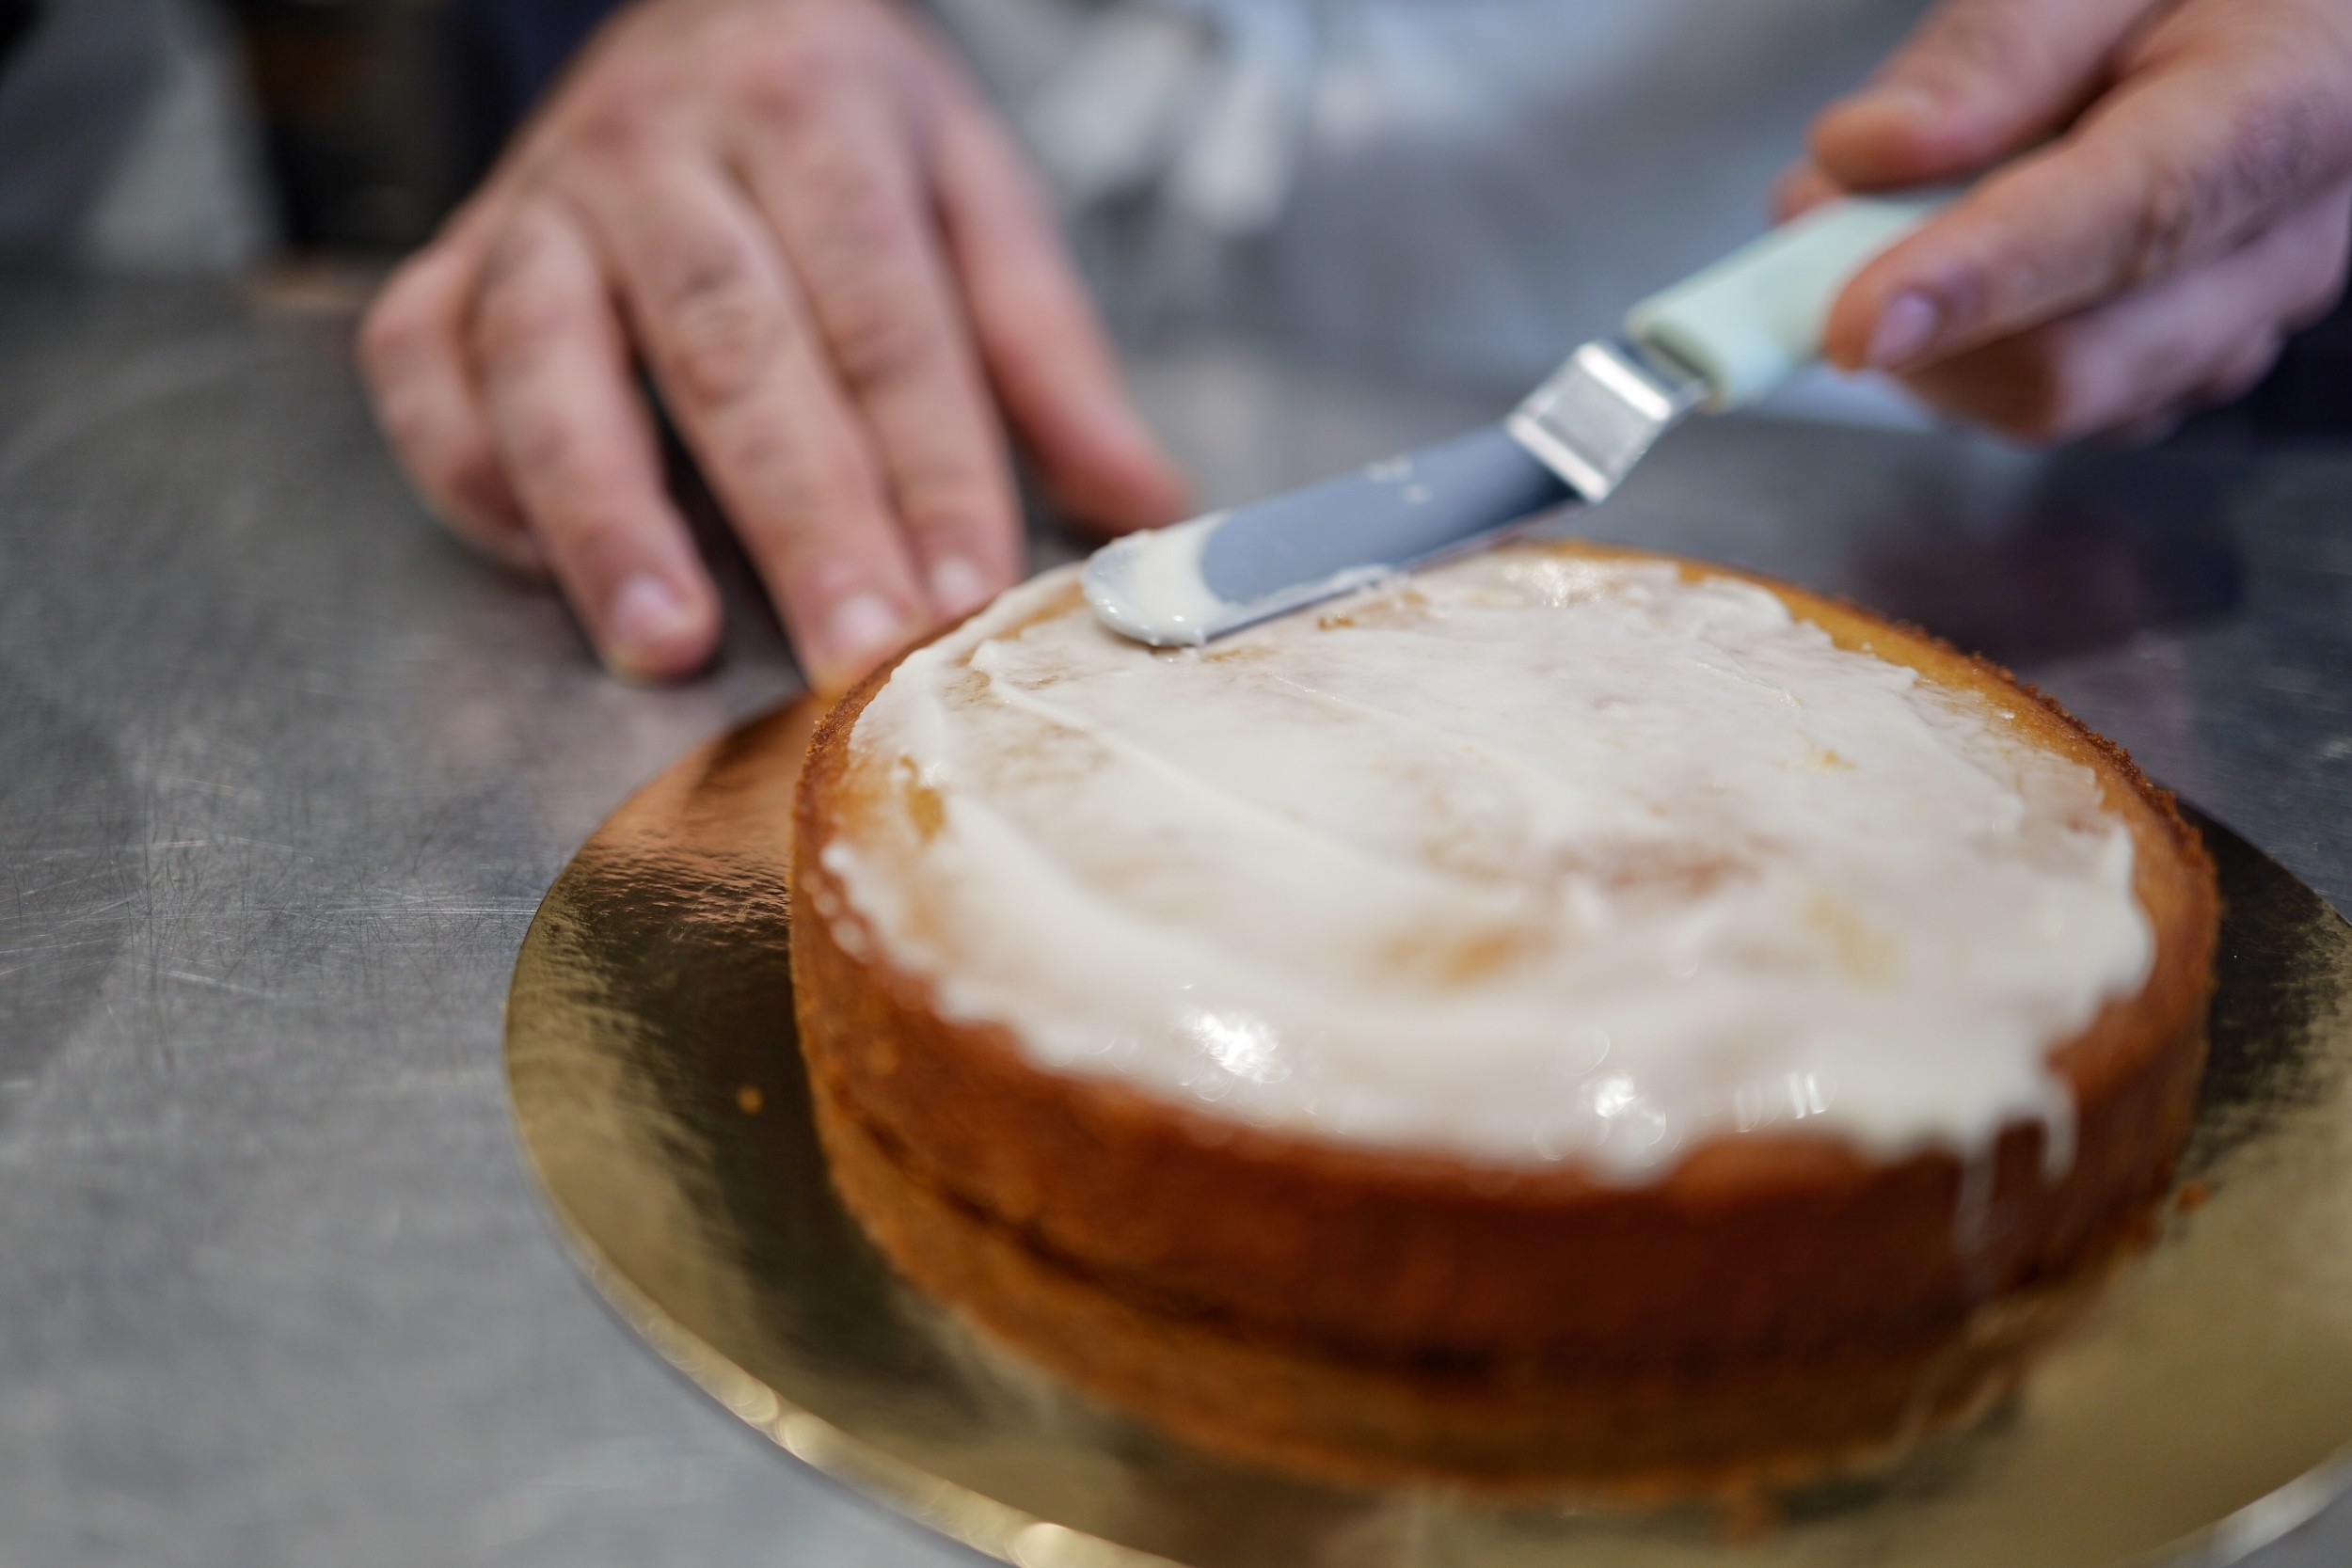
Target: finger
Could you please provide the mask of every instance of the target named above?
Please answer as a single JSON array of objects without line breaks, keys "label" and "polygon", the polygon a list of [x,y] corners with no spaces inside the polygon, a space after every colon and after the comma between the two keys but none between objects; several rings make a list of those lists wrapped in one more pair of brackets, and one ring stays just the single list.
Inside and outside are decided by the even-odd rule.
[{"label": "finger", "polygon": [[599,245],[620,276],[631,321],[682,436],[695,452],[778,609],[810,683],[821,691],[840,690],[931,625],[930,607],[889,509],[875,460],[831,373],[803,300],[742,192],[710,164],[654,152],[619,157],[580,193]]},{"label": "finger", "polygon": [[1837,365],[1900,369],[2002,338],[2130,291],[2238,247],[2287,211],[2315,198],[2352,169],[2352,106],[2324,71],[2273,50],[2202,51],[2116,90],[2064,141],[2017,161],[1980,183],[1964,200],[1861,269],[1833,305],[1824,352]]},{"label": "finger", "polygon": [[2192,395],[2194,406],[2208,406],[2234,402],[2253,390],[2276,365],[2284,345],[2283,338],[2275,334],[2254,340]]},{"label": "finger", "polygon": [[1085,519],[1119,531],[1174,521],[1189,508],[1188,486],[1134,411],[1120,382],[1112,352],[1059,242],[1042,199],[1003,131],[966,93],[950,90],[932,135],[930,152],[940,214],[987,372],[1057,499]]},{"label": "finger", "polygon": [[1923,368],[1904,377],[1926,400],[1945,409],[2033,440],[2058,440],[2126,427],[2251,379],[2267,367],[2288,323],[2319,308],[2342,284],[2347,238],[2347,205],[2339,198],[2321,204],[2241,251],[2124,298]]},{"label": "finger", "polygon": [[2103,86],[2118,50],[2153,8],[2150,0],[1943,0],[1867,85],[1822,111],[1809,132],[1812,155],[1830,178],[1851,189],[1870,189],[1947,180],[1972,172],[2050,135],[2069,122]]},{"label": "finger", "polygon": [[769,112],[747,124],[735,154],[741,176],[779,238],[787,262],[802,286],[843,390],[865,423],[901,526],[914,548],[933,611],[942,619],[959,619],[1016,580],[1021,563],[1021,526],[1000,428],[981,384],[966,322],[949,291],[937,238],[914,179],[915,150],[881,100],[811,80],[789,95],[775,87],[751,101]]},{"label": "finger", "polygon": [[2153,445],[2171,436],[2192,415],[2206,408],[2231,404],[2247,395],[2264,379],[2280,356],[2284,341],[2275,333],[2251,342],[2235,359],[2179,401],[2156,412],[2128,421],[2108,433],[2112,438],[2128,445]]},{"label": "finger", "polygon": [[480,245],[469,237],[437,242],[404,265],[371,307],[358,338],[360,364],[388,438],[426,502],[453,533],[518,571],[538,572],[546,565],[500,461],[488,422],[468,369],[464,334],[466,316],[480,263]]},{"label": "finger", "polygon": [[489,250],[472,318],[473,362],[499,451],[560,582],[605,661],[619,674],[656,679],[682,676],[706,662],[716,641],[719,616],[715,594],[682,521],[664,492],[650,422],[632,388],[628,349],[594,256],[579,230],[550,204],[532,203],[516,211]]}]

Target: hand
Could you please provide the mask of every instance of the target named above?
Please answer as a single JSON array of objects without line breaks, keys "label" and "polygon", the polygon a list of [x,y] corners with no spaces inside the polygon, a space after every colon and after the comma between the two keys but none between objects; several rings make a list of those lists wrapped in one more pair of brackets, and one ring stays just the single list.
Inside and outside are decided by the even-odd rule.
[{"label": "hand", "polygon": [[1167,522],[1183,511],[1183,484],[1125,403],[1106,344],[1011,142],[937,43],[889,0],[644,0],[606,26],[480,191],[391,281],[363,327],[361,356],[385,427],[420,490],[455,532],[513,566],[552,572],[610,667],[636,678],[678,677],[706,662],[718,639],[719,601],[662,480],[652,421],[635,379],[641,362],[756,564],[813,686],[835,690],[910,641],[982,603],[1021,570],[1020,529],[1001,420],[1019,431],[1061,501],[1112,530]]},{"label": "hand", "polygon": [[2103,431],[2156,435],[2192,407],[2242,394],[2269,369],[2286,334],[2326,313],[2342,290],[2352,227],[2352,3],[2328,0],[1945,0],[1870,85],[1822,112],[1811,130],[1811,160],[1783,188],[1789,211],[1839,193],[1967,179],[2007,159],[1955,205],[1860,271],[1836,300],[1826,330],[1826,357],[1842,368],[1892,370],[1932,404],[2030,439],[2059,440]]}]

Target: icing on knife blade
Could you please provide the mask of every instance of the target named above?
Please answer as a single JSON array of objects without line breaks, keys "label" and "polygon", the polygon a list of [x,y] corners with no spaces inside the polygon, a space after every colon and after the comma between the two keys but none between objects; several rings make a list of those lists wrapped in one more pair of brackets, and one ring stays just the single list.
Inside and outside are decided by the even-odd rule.
[{"label": "icing on knife blade", "polygon": [[1130,535],[1098,551],[1084,572],[1084,592],[1099,617],[1116,631],[1156,646],[1187,645],[1489,543],[1576,499],[1570,487],[1499,425],[1371,465],[1360,470],[1242,508],[1211,514],[1154,533]]}]

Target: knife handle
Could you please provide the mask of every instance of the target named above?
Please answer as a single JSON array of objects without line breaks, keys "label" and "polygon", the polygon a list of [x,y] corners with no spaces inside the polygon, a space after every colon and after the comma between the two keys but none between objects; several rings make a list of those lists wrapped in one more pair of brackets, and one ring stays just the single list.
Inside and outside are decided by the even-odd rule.
[{"label": "knife handle", "polygon": [[1700,373],[1711,391],[1706,406],[1719,413],[1759,398],[1820,357],[1827,314],[1840,289],[1866,264],[1954,198],[1951,192],[1917,196],[1847,198],[1822,205],[1632,308],[1625,321],[1627,335]]}]

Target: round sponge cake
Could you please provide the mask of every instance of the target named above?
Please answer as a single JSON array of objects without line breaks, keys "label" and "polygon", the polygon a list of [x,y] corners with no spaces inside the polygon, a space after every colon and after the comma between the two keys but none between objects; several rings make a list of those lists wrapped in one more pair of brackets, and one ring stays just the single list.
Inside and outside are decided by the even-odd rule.
[{"label": "round sponge cake", "polygon": [[846,1203],[902,1271],[1094,1393],[1204,1443],[1314,1475],[1665,1491],[1737,1488],[1870,1461],[1996,1401],[2161,1199],[2193,1112],[2219,904],[2196,836],[2122,754],[1994,668],[1849,607],[1723,569],[1592,546],[1552,543],[1496,550],[1194,650],[1145,650],[1096,626],[1068,571],[1029,583],[855,690],[819,729],[800,790],[793,862],[795,994],[821,1134]]}]

